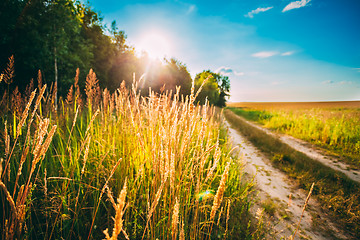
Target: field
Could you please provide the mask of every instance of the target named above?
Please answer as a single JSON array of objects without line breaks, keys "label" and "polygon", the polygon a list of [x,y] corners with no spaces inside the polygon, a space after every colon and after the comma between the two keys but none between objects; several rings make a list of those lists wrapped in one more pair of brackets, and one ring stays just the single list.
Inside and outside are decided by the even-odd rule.
[{"label": "field", "polygon": [[260,110],[270,109],[274,110],[279,109],[286,110],[309,109],[329,109],[333,108],[360,109],[360,101],[330,101],[328,102],[246,102],[230,103],[226,104],[230,107],[235,107],[250,108]]},{"label": "field", "polygon": [[309,190],[311,183],[315,183],[313,194],[321,204],[324,212],[328,213],[347,230],[355,234],[355,238],[359,238],[359,228],[360,198],[359,183],[351,180],[341,173],[328,167],[285,144],[278,139],[251,125],[236,115],[261,124],[265,127],[303,139],[322,147],[326,150],[339,157],[353,168],[359,169],[360,165],[360,125],[360,102],[334,102],[330,103],[244,103],[230,104],[225,113],[227,120],[256,146],[269,156],[273,165],[294,179],[302,189]]},{"label": "field", "polygon": [[358,169],[360,168],[360,101],[348,102],[320,102],[298,103],[235,103],[229,104],[229,107],[233,107],[235,112],[243,116],[249,120],[255,121],[261,123],[265,127],[279,131],[307,141],[328,150],[333,154],[338,156],[352,167]]},{"label": "field", "polygon": [[43,85],[39,75],[37,90],[30,85],[22,95],[16,88],[10,95],[5,93],[2,99],[0,125],[1,133],[0,196],[1,200],[0,217],[1,239],[115,239],[118,235],[122,239],[209,239],[215,236],[231,239],[259,239],[263,231],[249,215],[251,184],[240,180],[242,174],[237,160],[233,159],[226,135],[215,113],[215,108],[194,106],[195,92],[181,100],[178,93],[151,94],[145,98],[140,95],[135,80],[132,89],[128,90],[123,86],[113,93],[99,88],[95,73],[90,71],[86,81],[86,97],[82,97],[78,84],[78,74],[65,100],[60,99],[58,105],[54,105],[56,88]]}]

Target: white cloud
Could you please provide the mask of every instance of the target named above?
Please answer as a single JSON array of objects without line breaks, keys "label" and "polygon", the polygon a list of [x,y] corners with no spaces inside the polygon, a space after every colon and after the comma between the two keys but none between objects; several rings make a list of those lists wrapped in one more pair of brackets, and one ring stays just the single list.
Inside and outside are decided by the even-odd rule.
[{"label": "white cloud", "polygon": [[341,85],[350,85],[354,83],[351,81],[342,81],[338,83]]},{"label": "white cloud", "polygon": [[344,81],[336,82],[332,80],[326,80],[328,81],[323,81],[322,84],[326,84],[327,85],[331,84],[342,85],[351,85],[355,83],[352,81]]},{"label": "white cloud", "polygon": [[289,51],[281,53],[277,51],[260,51],[262,52],[258,52],[251,55],[252,56],[258,58],[266,58],[278,55],[285,56],[290,56],[294,54],[296,52],[294,51]]},{"label": "white cloud", "polygon": [[238,72],[234,71],[234,75],[239,76],[243,76],[246,74],[243,72]]},{"label": "white cloud", "polygon": [[288,51],[283,53],[282,52],[281,56],[290,56],[294,54],[296,52],[292,51]]},{"label": "white cloud", "polygon": [[352,68],[358,72],[360,72],[360,68]]},{"label": "white cloud", "polygon": [[228,76],[232,74],[234,74],[236,76],[243,76],[244,74],[244,72],[239,72],[235,71],[232,69],[231,68],[222,66],[223,67],[221,67],[214,72],[227,76]]},{"label": "white cloud", "polygon": [[274,7],[260,8],[260,7],[258,8],[254,10],[253,10],[245,15],[244,16],[246,17],[253,18],[255,14],[259,14],[258,13],[267,11],[273,8]]},{"label": "white cloud", "polygon": [[295,1],[288,4],[282,11],[283,12],[285,12],[290,10],[299,8],[304,7],[312,0],[302,0],[300,1]]},{"label": "white cloud", "polygon": [[252,56],[258,58],[266,58],[274,56],[280,54],[276,51],[261,51],[263,52],[258,52],[251,55]]},{"label": "white cloud", "polygon": [[193,4],[189,6],[187,12],[187,14],[190,14],[196,11],[197,9],[196,5],[193,5]]},{"label": "white cloud", "polygon": [[323,81],[322,84],[333,84],[335,82],[331,80],[326,80],[328,81]]}]

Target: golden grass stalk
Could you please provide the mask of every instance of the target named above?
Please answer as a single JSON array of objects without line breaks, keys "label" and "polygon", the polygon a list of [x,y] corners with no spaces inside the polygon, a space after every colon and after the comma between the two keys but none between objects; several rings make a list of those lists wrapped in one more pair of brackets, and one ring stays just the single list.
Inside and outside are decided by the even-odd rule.
[{"label": "golden grass stalk", "polygon": [[43,85],[42,87],[42,75],[41,70],[38,70],[38,75],[37,79],[38,83],[38,88],[41,89],[42,89]]},{"label": "golden grass stalk", "polygon": [[309,193],[306,199],[305,203],[303,207],[301,216],[296,229],[294,233],[290,238],[290,240],[294,240],[297,233],[299,229],[301,221],[303,217],[305,210],[306,207],[308,203],[313,190],[314,184],[316,183],[312,183]]},{"label": "golden grass stalk", "polygon": [[217,144],[214,155],[212,156],[214,156],[214,160],[212,165],[210,169],[209,170],[204,182],[207,182],[213,175],[219,161],[221,156],[221,151],[219,147],[218,146],[218,142]]},{"label": "golden grass stalk", "polygon": [[68,105],[72,105],[73,103],[74,97],[74,93],[73,86],[72,84],[69,90],[66,98],[66,102]]},{"label": "golden grass stalk", "polygon": [[224,239],[226,239],[228,230],[228,222],[230,218],[230,208],[231,202],[232,201],[228,200],[227,209],[226,222],[226,226],[224,235]]},{"label": "golden grass stalk", "polygon": [[[34,108],[30,119],[32,119],[29,121],[33,121],[31,120],[33,119],[40,104],[46,89],[47,85],[45,84],[44,86],[40,88],[39,94],[36,100]],[[30,128],[30,125],[29,126]]]},{"label": "golden grass stalk", "polygon": [[[14,235],[15,231],[21,231],[21,229],[16,229],[16,226],[19,222],[21,228],[21,219],[23,222],[25,215],[23,212],[25,209],[25,206],[21,208],[21,209],[16,207],[15,203],[4,183],[0,180],[0,188],[4,191],[6,198],[9,203],[11,210],[11,214],[9,219],[6,219],[6,222],[4,230],[6,233],[6,239],[14,239]],[[18,211],[22,209],[23,211]],[[19,213],[20,214],[22,215],[20,217]]]},{"label": "golden grass stalk", "polygon": [[177,234],[179,218],[179,203],[177,199],[176,200],[176,201],[173,212],[172,221],[172,239],[174,240],[174,239],[176,240],[177,238]]},{"label": "golden grass stalk", "polygon": [[158,190],[155,196],[155,198],[151,205],[150,212],[149,210],[148,217],[148,222],[152,216],[152,215],[156,208],[160,199],[162,191],[164,187],[164,184],[165,180],[164,180]]},{"label": "golden grass stalk", "polygon": [[143,240],[147,230],[148,224],[157,206],[161,196],[165,183],[167,179],[167,173],[165,173],[165,176],[163,180],[162,181],[161,185],[158,190],[155,196],[155,198],[151,205],[151,207],[149,211],[146,224],[142,238]]},{"label": "golden grass stalk", "polygon": [[85,134],[86,136],[88,132],[91,128],[92,124],[97,116],[100,112],[100,111],[98,108],[97,110],[93,116],[92,117],[90,121],[86,130]]},{"label": "golden grass stalk", "polygon": [[30,146],[27,146],[23,152],[21,157],[18,169],[15,183],[14,187],[13,196],[14,197],[16,191],[18,180],[20,176],[22,173],[22,168],[28,154]]},{"label": "golden grass stalk", "polygon": [[194,101],[196,99],[199,94],[202,90],[203,87],[208,80],[208,79],[212,77],[212,75],[209,75],[202,83],[195,95],[194,97]]},{"label": "golden grass stalk", "polygon": [[3,164],[2,166],[3,162],[3,158],[0,158],[0,177],[2,174],[3,168]]},{"label": "golden grass stalk", "polygon": [[67,147],[69,151],[70,152],[71,152],[70,143],[71,136],[75,126],[77,118],[79,111],[80,106],[79,105],[76,109],[76,111],[73,121],[72,126],[70,131],[69,136],[67,143]]},{"label": "golden grass stalk", "polygon": [[228,173],[230,168],[230,164],[231,162],[229,161],[226,166],[220,182],[216,195],[215,195],[213,204],[210,215],[210,221],[214,220],[217,209],[219,208],[222,200],[225,189],[226,186],[225,186],[228,175]]},{"label": "golden grass stalk", "polygon": [[42,146],[40,153],[40,157],[44,155],[45,155],[45,154],[48,149],[54,135],[57,128],[57,125],[53,125],[49,133],[48,134],[48,135]]},{"label": "golden grass stalk", "polygon": [[169,169],[170,167],[169,171],[170,177],[170,186],[173,188],[175,188],[175,154],[172,152],[170,156],[170,164]]},{"label": "golden grass stalk", "polygon": [[44,119],[40,121],[39,126],[37,130],[36,138],[34,148],[32,152],[34,156],[38,156],[38,155],[40,152],[42,146],[43,140],[47,132],[48,124],[49,126],[50,120],[48,119]]},{"label": "golden grass stalk", "polygon": [[115,225],[113,231],[113,239],[117,239],[117,237],[120,233],[122,229],[123,225],[123,221],[122,217],[124,212],[123,210],[125,206],[126,192],[127,190],[126,181],[126,179],[123,187],[117,200],[116,210],[115,221],[114,219]]},{"label": "golden grass stalk", "polygon": [[[107,240],[114,240],[118,239],[118,234],[119,236],[120,232],[125,232],[123,228],[123,218],[125,203],[127,189],[126,180],[125,178],[125,182],[123,188],[120,193],[116,204],[115,204],[114,200],[110,197],[111,200],[116,213],[115,212],[114,225],[113,232],[111,238],[108,233],[108,229],[104,230],[104,233]],[[108,190],[108,196],[111,196],[111,193]]]},{"label": "golden grass stalk", "polygon": [[94,69],[90,69],[90,70],[86,78],[85,87],[85,92],[87,96],[87,103],[90,107],[92,105],[95,99],[96,89],[98,84],[98,80],[94,71],[92,70]]},{"label": "golden grass stalk", "polygon": [[89,137],[88,140],[86,148],[84,154],[83,166],[81,171],[81,175],[85,174],[84,173],[87,160],[88,156],[90,143],[91,139],[91,137]]},{"label": "golden grass stalk", "polygon": [[31,105],[36,93],[36,88],[31,94],[30,98],[21,117],[21,119],[17,127],[17,131],[16,136],[17,137],[20,135],[21,129],[23,126],[26,120],[30,109],[30,105]]},{"label": "golden grass stalk", "polygon": [[93,216],[92,222],[88,236],[87,240],[88,239],[89,240],[91,235],[95,220],[96,215],[100,204],[101,202],[102,197],[105,191],[108,187],[108,185],[109,181],[115,172],[116,169],[122,160],[122,158],[120,158],[114,166],[110,173],[110,174],[104,185],[104,186],[101,191],[101,193],[98,200],[98,204],[96,208],[95,209],[94,218]]},{"label": "golden grass stalk", "polygon": [[180,233],[179,240],[185,240],[185,236],[184,225],[183,221],[181,221],[181,228]]},{"label": "golden grass stalk", "polygon": [[4,134],[5,142],[5,156],[6,158],[9,154],[10,150],[10,137],[8,133],[7,125],[7,121],[5,121],[5,131],[4,129],[5,136]]},{"label": "golden grass stalk", "polygon": [[9,61],[7,65],[7,68],[6,68],[2,78],[4,79],[5,83],[9,85],[10,84],[11,84],[15,75],[14,64],[14,57],[13,55],[9,57]]},{"label": "golden grass stalk", "polygon": [[221,207],[218,218],[217,224],[219,227],[221,218],[224,208],[225,207]]},{"label": "golden grass stalk", "polygon": [[0,185],[1,189],[3,189],[5,195],[7,200],[8,200],[10,207],[12,211],[12,213],[16,215],[17,211],[16,212],[16,207],[13,199],[10,193],[5,185],[1,180],[0,178]]}]

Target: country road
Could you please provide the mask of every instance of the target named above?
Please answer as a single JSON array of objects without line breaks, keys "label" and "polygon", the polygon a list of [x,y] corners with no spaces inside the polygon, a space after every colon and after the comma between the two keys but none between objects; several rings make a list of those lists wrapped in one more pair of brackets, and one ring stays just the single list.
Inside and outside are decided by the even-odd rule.
[{"label": "country road", "polygon": [[356,182],[360,183],[360,170],[353,169],[345,163],[340,161],[334,157],[328,156],[318,149],[312,145],[306,142],[288,135],[284,134],[277,134],[266,128],[264,128],[259,125],[249,121],[241,117],[243,121],[252,126],[255,127],[276,138],[278,138],[284,143],[313,159],[318,161],[327,166],[337,171],[344,173],[347,177]]},{"label": "country road", "polygon": [[[272,203],[277,207],[273,217],[269,217],[269,234],[268,238],[279,239],[289,239],[295,230],[300,220],[304,204],[308,193],[298,187],[295,181],[291,179],[284,173],[272,166],[270,160],[265,157],[260,151],[249,142],[236,130],[232,128],[226,121],[225,123],[228,128],[228,132],[234,146],[239,146],[239,155],[244,164],[244,172],[250,179],[254,177],[255,184],[258,191],[257,199],[254,207],[252,211],[255,214],[258,208],[262,208],[267,204]],[[350,237],[340,229],[335,226],[321,209],[317,201],[311,197],[300,224],[300,230],[295,239],[350,239]]]}]

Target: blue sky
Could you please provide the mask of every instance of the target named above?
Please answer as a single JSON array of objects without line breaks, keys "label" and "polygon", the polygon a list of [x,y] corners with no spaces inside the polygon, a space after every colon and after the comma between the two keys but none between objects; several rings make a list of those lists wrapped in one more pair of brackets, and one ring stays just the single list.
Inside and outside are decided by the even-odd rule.
[{"label": "blue sky", "polygon": [[[128,42],[136,48],[155,53],[176,58],[186,64],[192,76],[207,69],[228,75],[231,81],[231,94],[230,101],[307,101],[360,100],[360,0],[354,0],[246,0],[202,1],[180,0],[154,1],[90,0],[90,5],[104,17],[104,22],[109,26],[112,21],[116,20],[118,27],[126,33]],[[151,49],[154,41],[158,44]]]}]

